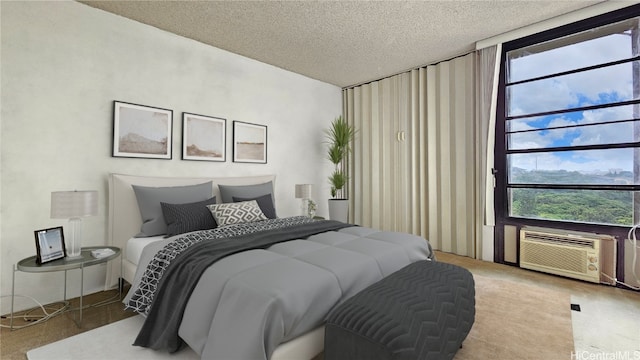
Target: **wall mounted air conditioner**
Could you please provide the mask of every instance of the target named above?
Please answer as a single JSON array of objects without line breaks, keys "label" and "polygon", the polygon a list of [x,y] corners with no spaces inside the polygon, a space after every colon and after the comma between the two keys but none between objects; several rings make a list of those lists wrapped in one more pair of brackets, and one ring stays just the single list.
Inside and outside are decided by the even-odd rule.
[{"label": "wall mounted air conditioner", "polygon": [[616,239],[611,236],[591,233],[533,227],[523,227],[520,232],[520,267],[597,283],[615,284],[616,272]]}]

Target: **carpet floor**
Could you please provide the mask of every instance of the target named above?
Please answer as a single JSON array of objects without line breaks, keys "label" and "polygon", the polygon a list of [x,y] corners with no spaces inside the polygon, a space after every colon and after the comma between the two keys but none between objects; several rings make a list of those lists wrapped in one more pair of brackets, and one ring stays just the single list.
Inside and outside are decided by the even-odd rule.
[{"label": "carpet floor", "polygon": [[459,360],[484,359],[532,359],[561,360],[571,359],[571,355],[574,350],[570,301],[570,295],[566,293],[511,281],[490,278],[474,275],[476,283],[476,319],[471,331],[454,359]]},{"label": "carpet floor", "polygon": [[[473,327],[462,348],[456,356],[454,360],[485,359],[570,359],[574,349],[571,320],[570,295],[562,292],[500,279],[495,279],[474,275],[476,282],[476,319]],[[138,360],[151,359],[198,359],[197,355],[189,349],[170,355],[136,347],[130,345],[142,323],[142,318],[138,316],[104,326],[30,351],[26,354],[29,360],[72,359],[134,359]]]}]

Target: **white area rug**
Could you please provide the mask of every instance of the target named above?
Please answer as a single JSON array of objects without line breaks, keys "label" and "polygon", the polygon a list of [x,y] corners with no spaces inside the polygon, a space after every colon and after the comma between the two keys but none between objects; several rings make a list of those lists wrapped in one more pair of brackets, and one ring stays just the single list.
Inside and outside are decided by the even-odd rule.
[{"label": "white area rug", "polygon": [[640,302],[620,302],[613,308],[609,302],[604,302],[596,296],[580,295],[571,295],[571,303],[581,305],[581,312],[572,311],[572,322],[576,359],[640,359]]},{"label": "white area rug", "polygon": [[[636,359],[640,354],[640,323],[638,319],[638,303],[631,303],[611,308],[611,304],[603,304],[595,297],[571,295],[571,301],[581,305],[582,312],[572,311],[572,323],[575,351],[573,359],[615,358],[620,359]],[[200,358],[191,348],[186,348],[173,355],[131,345],[143,323],[144,319],[140,316],[134,316],[45,346],[28,351],[26,356],[30,360],[79,360],[90,359],[103,360],[121,359],[144,360],[148,359],[195,360]]]},{"label": "white area rug", "polygon": [[[185,347],[173,355],[162,351],[156,351],[131,345],[143,324],[145,319],[141,316],[135,316],[102,327],[79,334],[57,342],[28,351],[26,356],[30,360],[83,360],[87,359],[96,360],[110,360],[114,359],[123,360],[145,360],[149,359],[160,360],[199,360],[200,358],[191,348]],[[279,346],[272,355],[272,359],[309,359],[313,358],[322,351],[324,342],[324,327],[321,326],[293,340]]]},{"label": "white area rug", "polygon": [[200,358],[194,351],[187,347],[175,354],[171,354],[131,345],[143,324],[144,318],[140,316],[134,316],[105,326],[73,336],[63,340],[28,351],[26,356],[30,360],[52,360],[63,359],[67,360],[78,359],[112,360],[117,359],[126,360],[130,359],[141,360],[151,359],[158,360],[166,359],[177,360],[199,360]]}]

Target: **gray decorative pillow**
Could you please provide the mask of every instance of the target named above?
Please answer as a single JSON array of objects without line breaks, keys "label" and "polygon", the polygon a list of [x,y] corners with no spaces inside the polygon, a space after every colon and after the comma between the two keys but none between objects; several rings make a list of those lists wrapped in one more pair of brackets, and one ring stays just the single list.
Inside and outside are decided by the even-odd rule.
[{"label": "gray decorative pillow", "polygon": [[146,237],[167,234],[167,226],[162,211],[161,202],[172,204],[182,204],[206,200],[212,197],[212,182],[210,181],[205,183],[194,185],[170,187],[149,187],[132,185],[138,204],[143,223],[141,227],[141,232],[135,237]]},{"label": "gray decorative pillow", "polygon": [[254,200],[244,202],[216,204],[207,206],[218,224],[219,227],[235,224],[258,221],[267,219],[267,217],[263,214],[255,200]]},{"label": "gray decorative pillow", "polygon": [[212,229],[217,227],[215,220],[206,205],[216,204],[216,196],[204,201],[184,204],[169,204],[161,201],[161,207],[167,227],[167,237],[194,231]]},{"label": "gray decorative pillow", "polygon": [[233,202],[240,202],[245,201],[256,200],[261,210],[267,218],[271,219],[275,219],[277,218],[275,209],[273,203],[271,194],[265,194],[265,195],[253,198],[246,198],[233,196]]},{"label": "gray decorative pillow", "polygon": [[266,183],[253,185],[242,185],[238,186],[232,185],[218,185],[221,195],[222,203],[229,203],[233,202],[233,197],[250,198],[255,198],[263,195],[270,194],[272,197],[272,202],[275,203],[273,195],[273,184],[271,181]]}]

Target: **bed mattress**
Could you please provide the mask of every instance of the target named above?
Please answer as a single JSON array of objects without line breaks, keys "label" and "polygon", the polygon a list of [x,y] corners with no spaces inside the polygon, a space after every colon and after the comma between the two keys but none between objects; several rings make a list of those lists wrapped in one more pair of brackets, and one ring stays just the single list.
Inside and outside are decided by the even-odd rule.
[{"label": "bed mattress", "polygon": [[136,265],[138,265],[140,258],[144,248],[145,247],[150,244],[158,241],[165,240],[164,236],[160,235],[161,236],[145,237],[134,237],[130,238],[127,242],[125,254],[125,260],[126,260]]}]

